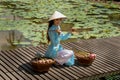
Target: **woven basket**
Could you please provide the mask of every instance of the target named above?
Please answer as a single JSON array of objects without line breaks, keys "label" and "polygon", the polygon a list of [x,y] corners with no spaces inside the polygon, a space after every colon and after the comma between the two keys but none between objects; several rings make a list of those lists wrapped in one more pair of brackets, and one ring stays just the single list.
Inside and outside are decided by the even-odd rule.
[{"label": "woven basket", "polygon": [[96,58],[96,54],[89,52],[82,51],[78,51],[76,52],[75,50],[75,55],[78,61],[81,65],[91,65],[95,59]]},{"label": "woven basket", "polygon": [[54,65],[55,61],[51,59],[43,58],[41,59],[33,58],[30,62],[34,71],[41,72],[48,72],[50,68],[52,65],[53,63]]}]

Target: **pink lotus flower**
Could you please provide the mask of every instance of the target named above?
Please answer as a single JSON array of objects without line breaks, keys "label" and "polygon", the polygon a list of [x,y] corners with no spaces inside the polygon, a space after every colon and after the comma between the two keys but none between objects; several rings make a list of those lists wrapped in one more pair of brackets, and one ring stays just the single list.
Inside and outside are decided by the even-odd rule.
[{"label": "pink lotus flower", "polygon": [[89,56],[89,58],[94,59],[96,58],[96,54],[91,53]]}]

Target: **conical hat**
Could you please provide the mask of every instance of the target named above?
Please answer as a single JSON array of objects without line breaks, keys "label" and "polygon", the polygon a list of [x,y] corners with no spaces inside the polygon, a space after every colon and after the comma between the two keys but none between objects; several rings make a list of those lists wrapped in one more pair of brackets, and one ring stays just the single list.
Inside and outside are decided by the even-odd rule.
[{"label": "conical hat", "polygon": [[55,11],[48,21],[49,21],[60,18],[66,18],[66,16],[61,13],[57,11]]}]

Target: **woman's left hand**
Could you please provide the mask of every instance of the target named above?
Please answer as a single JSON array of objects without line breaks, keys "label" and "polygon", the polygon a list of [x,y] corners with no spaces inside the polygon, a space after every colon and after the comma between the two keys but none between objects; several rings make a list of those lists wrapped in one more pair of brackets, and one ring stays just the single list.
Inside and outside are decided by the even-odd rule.
[{"label": "woman's left hand", "polygon": [[71,33],[75,32],[75,29],[74,28],[70,28],[69,33]]}]

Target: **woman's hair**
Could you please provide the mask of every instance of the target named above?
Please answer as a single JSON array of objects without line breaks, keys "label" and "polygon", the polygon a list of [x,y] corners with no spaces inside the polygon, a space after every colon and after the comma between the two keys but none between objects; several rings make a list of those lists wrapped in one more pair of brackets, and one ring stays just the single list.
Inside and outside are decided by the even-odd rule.
[{"label": "woman's hair", "polygon": [[48,26],[47,35],[48,44],[50,42],[50,38],[48,32],[50,28],[54,23],[54,21],[52,20],[48,22]]}]

